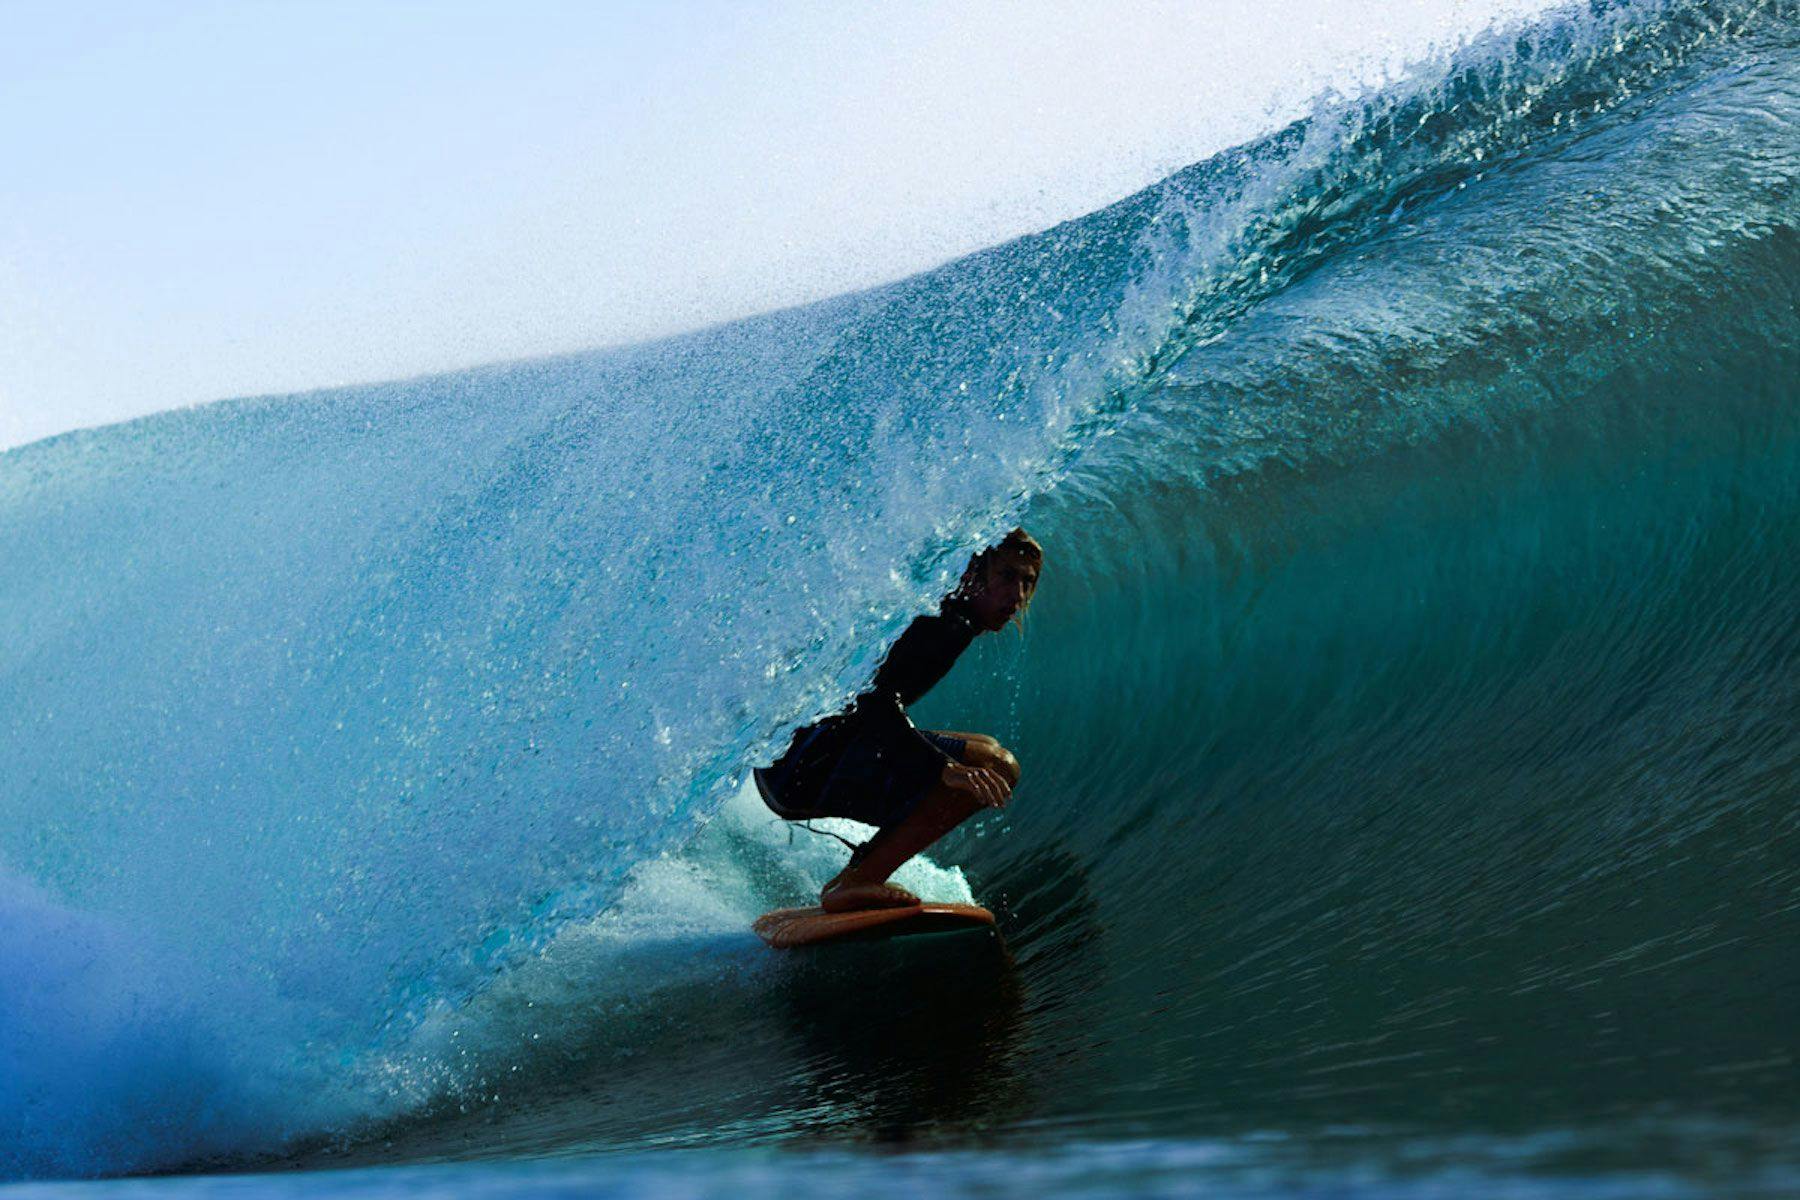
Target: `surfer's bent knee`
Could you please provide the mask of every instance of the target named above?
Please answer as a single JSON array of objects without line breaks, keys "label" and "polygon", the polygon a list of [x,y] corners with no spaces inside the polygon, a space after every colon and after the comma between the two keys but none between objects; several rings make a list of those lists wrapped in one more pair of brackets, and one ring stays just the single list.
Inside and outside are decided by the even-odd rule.
[{"label": "surfer's bent knee", "polygon": [[1013,787],[1018,784],[1021,772],[1020,763],[1010,750],[996,743],[997,756],[996,761],[996,768],[1006,777],[1009,787]]},{"label": "surfer's bent knee", "polygon": [[1016,786],[1020,776],[1020,765],[1016,757],[995,739],[987,736],[978,740],[974,738],[969,739],[965,762],[969,765],[995,770],[1007,780],[1009,787]]}]

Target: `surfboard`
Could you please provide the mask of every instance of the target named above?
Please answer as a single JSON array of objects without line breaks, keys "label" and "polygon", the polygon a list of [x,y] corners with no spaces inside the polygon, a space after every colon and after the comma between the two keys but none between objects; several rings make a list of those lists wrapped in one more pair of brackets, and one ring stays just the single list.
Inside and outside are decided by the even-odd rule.
[{"label": "surfboard", "polygon": [[879,908],[830,913],[819,907],[779,909],[765,914],[755,921],[752,928],[771,948],[782,949],[850,941],[876,940],[894,937],[993,928],[995,921],[992,912],[978,905],[954,903],[929,903],[901,908]]}]

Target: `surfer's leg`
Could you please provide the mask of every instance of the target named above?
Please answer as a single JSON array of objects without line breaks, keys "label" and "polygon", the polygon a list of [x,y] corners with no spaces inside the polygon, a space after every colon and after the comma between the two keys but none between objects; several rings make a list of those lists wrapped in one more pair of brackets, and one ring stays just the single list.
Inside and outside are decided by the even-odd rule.
[{"label": "surfer's leg", "polygon": [[821,904],[829,911],[918,903],[909,893],[885,882],[902,864],[931,845],[983,806],[964,793],[939,784],[935,785],[904,820],[881,829],[822,891]]},{"label": "surfer's leg", "polygon": [[[864,754],[862,745],[852,746],[827,784],[824,811],[878,826],[878,833],[853,856],[850,864],[822,889],[821,905],[830,911],[915,905],[917,896],[886,881],[900,865],[933,843],[983,806],[965,792],[947,787],[935,777],[909,779],[896,775],[878,754]],[[1011,787],[1019,778],[1018,761],[990,735],[926,733],[947,754],[966,765],[991,769]]]}]

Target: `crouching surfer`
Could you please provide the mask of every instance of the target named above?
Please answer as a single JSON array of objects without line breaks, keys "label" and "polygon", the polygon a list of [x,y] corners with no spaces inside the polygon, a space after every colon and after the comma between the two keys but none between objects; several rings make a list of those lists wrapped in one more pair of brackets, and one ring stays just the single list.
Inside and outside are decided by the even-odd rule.
[{"label": "crouching surfer", "polygon": [[919,898],[886,880],[902,865],[980,809],[1004,807],[1020,775],[1014,754],[986,734],[920,731],[904,711],[935,685],[979,633],[1001,631],[1029,605],[1042,567],[1042,547],[1022,530],[1014,530],[996,545],[972,557],[955,592],[942,601],[939,612],[918,617],[893,646],[870,686],[842,712],[797,731],[781,759],[754,774],[767,806],[784,819],[803,820],[825,816],[843,817],[878,827],[875,836],[854,851],[848,865],[821,890],[821,906],[829,912],[916,905]]}]

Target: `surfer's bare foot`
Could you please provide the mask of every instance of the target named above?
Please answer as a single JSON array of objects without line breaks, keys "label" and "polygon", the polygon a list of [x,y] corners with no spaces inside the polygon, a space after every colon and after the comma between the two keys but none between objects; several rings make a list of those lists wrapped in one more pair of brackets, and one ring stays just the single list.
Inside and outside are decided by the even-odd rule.
[{"label": "surfer's bare foot", "polygon": [[852,876],[846,871],[825,885],[821,893],[821,907],[828,912],[842,912],[878,908],[914,907],[921,903],[918,897],[905,889],[891,883],[879,882],[867,882]]}]

